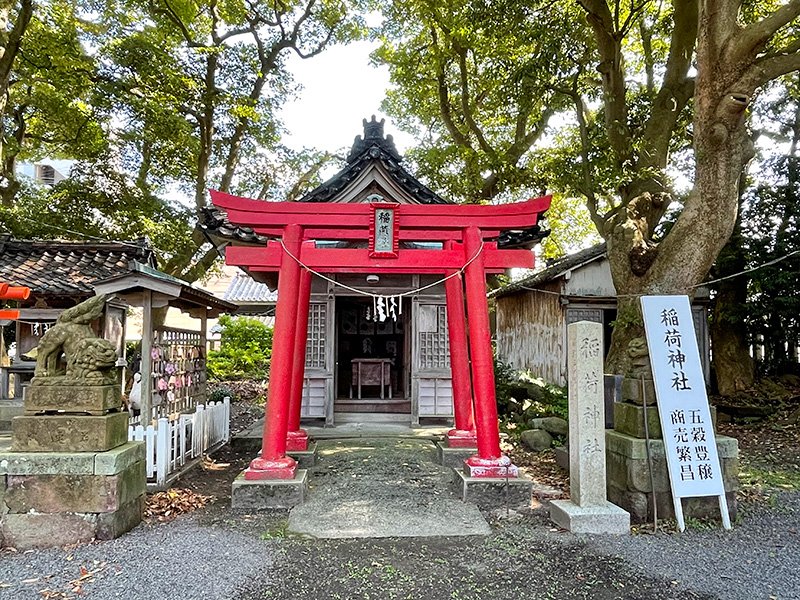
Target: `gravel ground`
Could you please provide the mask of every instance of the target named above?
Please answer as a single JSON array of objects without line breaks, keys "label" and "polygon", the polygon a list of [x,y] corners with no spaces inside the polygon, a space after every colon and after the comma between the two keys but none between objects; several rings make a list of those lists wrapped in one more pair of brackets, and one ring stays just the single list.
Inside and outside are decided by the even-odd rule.
[{"label": "gravel ground", "polygon": [[628,563],[641,568],[644,572],[678,582],[679,587],[712,594],[726,600],[795,600],[800,599],[800,492],[784,492],[775,494],[771,503],[758,505],[746,510],[732,531],[727,532],[717,527],[688,528],[683,534],[634,535],[625,537],[609,537],[587,536],[587,546],[594,551],[617,555]]},{"label": "gravel ground", "polygon": [[53,549],[16,554],[7,552],[0,555],[0,596],[4,600],[20,600],[48,598],[144,599],[219,600],[232,598],[239,588],[267,585],[277,549],[254,537],[218,527],[198,524],[189,516],[168,523],[143,524],[124,536],[112,541],[95,543],[65,550]]},{"label": "gravel ground", "polygon": [[[251,458],[224,449],[212,470],[196,469],[181,485],[219,498],[213,505],[166,523],[143,524],[121,539],[68,549],[0,554],[0,599],[63,598],[201,600],[311,599],[336,598],[349,600],[402,598],[423,600],[508,599],[677,600],[800,599],[800,493],[777,493],[770,504],[750,504],[732,533],[713,528],[691,528],[685,533],[580,538],[552,527],[546,506],[538,505],[507,517],[504,508],[484,515],[493,529],[489,535],[462,537],[395,537],[375,539],[317,539],[292,533],[287,510],[246,515],[229,509],[230,482]],[[446,481],[435,474],[427,441],[404,441],[398,445],[361,439],[337,444],[326,466],[312,473],[312,492],[340,500],[380,494],[358,479],[374,476],[372,469],[391,482],[396,502],[416,511],[421,502],[436,503],[450,494]],[[347,442],[363,450],[346,451]],[[78,591],[75,582],[86,572]]]}]

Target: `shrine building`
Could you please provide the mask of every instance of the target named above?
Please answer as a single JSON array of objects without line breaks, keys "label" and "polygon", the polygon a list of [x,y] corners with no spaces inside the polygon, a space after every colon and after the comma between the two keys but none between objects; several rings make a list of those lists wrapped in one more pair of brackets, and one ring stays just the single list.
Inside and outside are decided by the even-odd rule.
[{"label": "shrine building", "polygon": [[533,267],[531,247],[546,235],[539,221],[551,202],[549,197],[499,206],[457,205],[438,196],[406,171],[391,136],[384,136],[383,123],[373,120],[364,120],[364,135],[356,138],[343,170],[296,202],[263,202],[211,191],[213,206],[205,212],[204,226],[213,242],[226,245],[226,263],[242,267],[255,279],[278,291],[264,450],[248,471],[248,479],[289,478],[285,452],[304,447],[300,419],[324,419],[326,425],[357,421],[393,421],[416,425],[427,419],[453,419],[466,444],[476,446],[485,466],[500,464],[485,276],[514,267]]},{"label": "shrine building", "polygon": [[[326,425],[361,420],[381,420],[418,424],[428,418],[450,418],[454,416],[446,309],[445,287],[440,273],[326,273],[328,277],[342,286],[317,276],[312,276],[302,409],[302,418],[325,419]],[[342,171],[300,199],[303,203],[363,203],[384,202],[408,205],[452,205],[417,180],[401,164],[402,160],[390,135],[383,136],[383,121],[376,122],[374,118],[364,122],[364,138],[357,137]],[[231,224],[223,209],[211,210],[207,223],[213,235],[235,245],[264,245],[267,237],[256,234],[252,229]],[[503,233],[498,241],[501,248],[530,248],[547,234],[537,225],[524,230]],[[393,296],[431,285],[418,293],[396,298],[395,318],[376,319],[374,300],[347,288],[355,288],[386,296]],[[407,250],[442,249],[442,240],[400,241],[399,247]],[[367,248],[368,240],[349,241],[316,240],[317,247]],[[248,270],[253,279],[265,281],[276,290],[278,273]],[[384,364],[384,385],[381,390],[380,366]],[[361,377],[361,398],[358,393],[359,370]]]}]

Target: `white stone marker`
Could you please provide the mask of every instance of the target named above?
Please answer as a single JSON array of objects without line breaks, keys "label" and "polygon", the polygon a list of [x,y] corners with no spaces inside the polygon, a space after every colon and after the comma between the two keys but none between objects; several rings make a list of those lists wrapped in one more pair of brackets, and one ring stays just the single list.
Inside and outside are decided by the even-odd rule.
[{"label": "white stone marker", "polygon": [[607,501],[606,488],[606,468],[602,324],[582,321],[568,325],[569,448],[570,462],[570,500],[557,500],[551,502],[550,518],[558,525],[575,533],[630,533],[630,514]]}]

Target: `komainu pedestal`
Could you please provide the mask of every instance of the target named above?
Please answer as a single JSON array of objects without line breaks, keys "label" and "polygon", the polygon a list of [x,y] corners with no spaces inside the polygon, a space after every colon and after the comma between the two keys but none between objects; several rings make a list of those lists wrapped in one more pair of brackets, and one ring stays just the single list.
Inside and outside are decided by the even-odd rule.
[{"label": "komainu pedestal", "polygon": [[102,415],[121,409],[120,387],[118,383],[100,385],[87,385],[53,386],[46,385],[30,386],[26,391],[24,401],[25,414],[31,415],[46,412],[66,411],[72,413],[87,413],[91,415]]},{"label": "komainu pedestal", "polygon": [[[105,299],[100,295],[65,311],[39,343],[35,376],[26,392],[25,414],[12,419],[12,443],[10,452],[0,454],[0,545],[23,549],[70,545],[97,539],[111,539],[121,535],[139,523],[144,509],[146,482],[144,442],[128,442],[128,413],[121,411],[120,387],[115,373],[116,353],[112,344],[95,336],[89,324],[102,313]],[[62,352],[66,360],[66,371],[58,370]]]},{"label": "komainu pedestal", "polygon": [[19,550],[69,545],[99,539],[113,539],[132,529],[141,521],[145,500],[146,485],[145,464],[145,446],[143,442],[129,442],[107,452],[10,452],[0,454],[0,545],[13,547]]}]

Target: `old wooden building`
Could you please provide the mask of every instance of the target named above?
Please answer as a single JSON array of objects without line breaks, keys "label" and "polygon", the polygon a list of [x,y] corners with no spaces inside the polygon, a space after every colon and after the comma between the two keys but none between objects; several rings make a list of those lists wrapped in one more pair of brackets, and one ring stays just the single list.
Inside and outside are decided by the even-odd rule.
[{"label": "old wooden building", "polygon": [[[325,419],[326,424],[357,421],[376,420],[418,423],[425,418],[450,418],[454,415],[445,291],[442,274],[396,273],[331,273],[327,276],[315,275],[312,280],[302,407],[302,417]],[[401,165],[402,160],[390,136],[383,136],[383,121],[377,122],[364,120],[364,137],[358,136],[347,158],[347,164],[338,174],[300,199],[304,203],[342,203],[451,204],[421,183]],[[205,224],[209,235],[215,242],[264,246],[266,239],[249,229],[232,225],[224,211],[212,207],[206,214]],[[503,233],[499,241],[504,248],[530,246],[542,236],[538,225],[523,232]],[[397,318],[376,319],[376,311],[389,310],[358,290],[396,299],[393,310]],[[316,248],[366,248],[366,241],[348,242],[315,239]],[[399,242],[402,249],[441,250],[444,245],[433,236],[431,241]],[[276,287],[275,273],[256,272],[251,269],[249,274]]]},{"label": "old wooden building", "polygon": [[[495,299],[497,352],[500,359],[519,369],[525,369],[551,383],[565,386],[567,378],[567,351],[566,347],[567,325],[582,320],[603,323],[606,352],[610,344],[612,323],[616,317],[616,291],[614,287],[604,244],[599,244],[557,260],[545,269],[526,278],[498,289],[490,294]],[[697,291],[693,304],[693,313],[701,357],[707,381],[710,373],[708,318],[709,290],[701,286]]]}]

